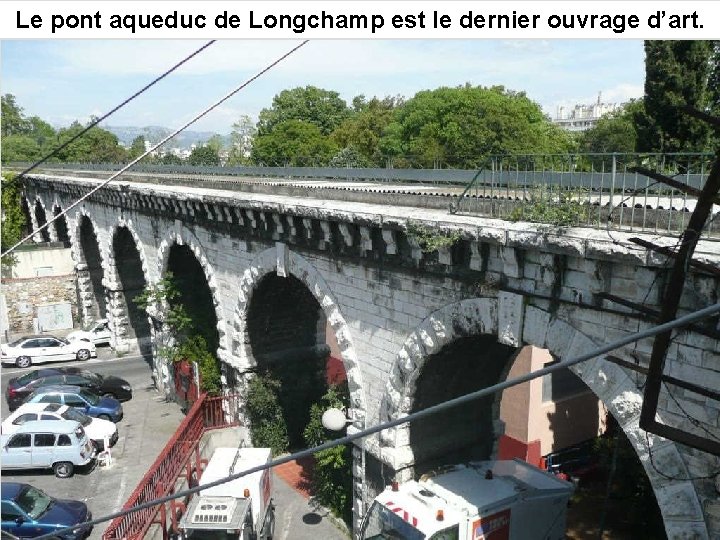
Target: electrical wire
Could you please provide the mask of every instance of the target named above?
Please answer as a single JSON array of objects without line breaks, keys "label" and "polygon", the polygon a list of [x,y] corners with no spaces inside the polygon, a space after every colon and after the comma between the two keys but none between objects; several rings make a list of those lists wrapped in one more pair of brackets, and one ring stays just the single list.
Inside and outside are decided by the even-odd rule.
[{"label": "electrical wire", "polygon": [[18,174],[17,178],[21,178],[28,173],[52,157],[104,120],[144,92],[188,61],[213,44],[217,40],[211,40],[190,54],[160,75],[108,112],[88,124],[85,128],[35,163]]},{"label": "electrical wire", "polygon": [[180,498],[185,497],[248,475],[278,466],[291,461],[308,457],[320,451],[346,444],[390,428],[418,420],[447,409],[459,406],[517,385],[589,360],[639,340],[665,332],[720,313],[720,302],[674,320],[640,332],[635,333],[572,359],[566,360],[541,369],[432,406],[387,422],[376,425],[314,447],[305,449],[206,484],[181,491],[150,501],[77,525],[36,537],[36,540],[50,539],[63,533],[84,528],[101,523]]},{"label": "electrical wire", "polygon": [[102,188],[161,146],[198,120],[229,99],[241,90],[270,70],[286,58],[308,43],[310,40],[305,40],[300,43],[278,58],[247,80],[216,101],[183,125],[167,136],[155,145],[136,158],[70,205],[32,232],[2,253],[3,256],[10,254],[26,241],[30,239],[36,234],[44,229],[64,215],[70,210],[78,205],[94,193]]}]

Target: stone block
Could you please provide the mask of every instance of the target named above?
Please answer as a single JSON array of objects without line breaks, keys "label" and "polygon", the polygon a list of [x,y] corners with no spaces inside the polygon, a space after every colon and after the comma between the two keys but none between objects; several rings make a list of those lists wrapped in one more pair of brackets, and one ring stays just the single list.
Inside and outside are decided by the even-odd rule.
[{"label": "stone block", "polygon": [[498,294],[498,342],[517,347],[521,345],[523,338],[522,332],[523,328],[524,308],[524,298],[520,295],[503,291]]}]

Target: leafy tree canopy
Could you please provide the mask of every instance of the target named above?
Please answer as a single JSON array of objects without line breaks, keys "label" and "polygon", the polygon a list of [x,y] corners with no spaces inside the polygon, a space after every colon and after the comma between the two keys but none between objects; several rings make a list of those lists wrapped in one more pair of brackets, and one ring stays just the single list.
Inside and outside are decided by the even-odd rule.
[{"label": "leafy tree canopy", "polygon": [[637,151],[638,133],[638,119],[644,116],[645,112],[642,100],[633,100],[622,108],[600,118],[595,126],[580,135],[580,151],[591,153],[609,153],[613,152],[624,153],[629,153]]},{"label": "leafy tree canopy", "polygon": [[[127,152],[119,143],[118,138],[110,132],[96,126],[92,128],[79,138],[56,154],[61,161],[72,162],[80,162],[101,163],[106,162],[117,163],[127,159]],[[63,144],[85,128],[76,120],[70,127],[59,130],[56,143],[58,145]]]},{"label": "leafy tree canopy", "polygon": [[208,145],[195,147],[188,158],[188,164],[195,166],[220,166],[220,159],[217,150]]},{"label": "leafy tree canopy", "polygon": [[231,133],[231,146],[227,164],[231,166],[236,165],[248,165],[254,140],[257,130],[249,115],[242,115],[238,121],[233,124],[233,129]]},{"label": "leafy tree canopy", "polygon": [[666,152],[695,152],[708,150],[711,130],[707,123],[691,117],[680,108],[687,105],[703,111],[709,110],[711,106],[712,94],[709,83],[713,69],[713,42],[696,40],[678,41],[665,41],[645,41],[645,64],[646,70],[644,102],[648,117],[648,124],[641,142],[642,150]]},{"label": "leafy tree canopy", "polygon": [[446,165],[456,167],[476,167],[482,164],[484,156],[491,154],[555,153],[568,151],[572,145],[572,138],[570,134],[553,125],[545,116],[539,106],[520,92],[509,91],[502,87],[475,87],[468,84],[457,88],[444,87],[420,92],[395,111],[393,120],[388,126],[380,143],[381,150],[386,153],[412,156],[412,164],[422,166]]},{"label": "leafy tree canopy", "polygon": [[318,127],[310,122],[299,120],[287,120],[275,126],[271,133],[263,135],[258,135],[253,146],[252,155],[254,162],[269,165],[313,166],[326,164],[337,151],[337,147],[329,138],[324,136]]},{"label": "leafy tree canopy", "polygon": [[321,89],[313,86],[306,86],[282,91],[273,98],[273,103],[271,109],[264,109],[259,113],[258,135],[262,136],[270,134],[281,124],[289,120],[299,120],[315,125],[323,135],[328,136],[350,113],[346,103],[339,96],[338,92]]},{"label": "leafy tree canopy", "polygon": [[128,156],[131,160],[135,159],[141,155],[145,152],[145,139],[143,135],[139,135],[132,140],[131,146],[128,152],[129,156]]},{"label": "leafy tree canopy", "polygon": [[3,251],[7,249],[19,241],[22,237],[23,231],[27,224],[21,206],[22,186],[14,174],[4,174],[2,176],[2,183],[0,192],[2,207],[2,221],[0,229],[1,245]]},{"label": "leafy tree canopy", "polygon": [[385,163],[381,153],[379,144],[385,130],[392,120],[394,110],[403,103],[402,97],[386,97],[382,99],[375,97],[367,101],[363,96],[357,96],[353,101],[354,113],[343,121],[331,134],[331,140],[341,148],[350,148],[362,157],[365,162],[380,166]]},{"label": "leafy tree canopy", "polygon": [[15,96],[11,94],[4,94],[1,99],[1,133],[3,137],[10,135],[23,134],[26,132],[26,122],[23,115],[23,109],[16,103]]}]

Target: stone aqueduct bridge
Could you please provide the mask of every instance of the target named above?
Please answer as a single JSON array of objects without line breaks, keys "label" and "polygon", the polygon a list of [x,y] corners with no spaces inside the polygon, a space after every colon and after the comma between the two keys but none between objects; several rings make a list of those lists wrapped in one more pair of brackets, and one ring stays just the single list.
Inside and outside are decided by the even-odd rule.
[{"label": "stone aqueduct bridge", "polygon": [[[273,316],[292,324],[291,298],[317,308],[319,322],[313,321],[313,340],[327,321],[334,331],[348,378],[355,429],[409,413],[416,405],[423,371],[450,346],[478,337],[513,347],[529,344],[548,349],[555,357],[567,359],[652,325],[623,307],[598,298],[597,293],[609,293],[659,309],[660,294],[669,274],[667,259],[627,242],[628,234],[585,229],[559,229],[416,208],[334,200],[168,186],[163,184],[118,182],[105,187],[68,213],[67,222],[87,317],[105,304],[120,349],[136,334],[124,289],[155,283],[168,271],[173,249],[184,249],[183,265],[194,257],[202,270],[196,277],[208,285],[217,321],[223,381],[228,388],[242,384],[244,372],[253,367],[265,326]],[[612,413],[635,447],[652,485],[670,538],[720,538],[720,508],[713,475],[720,467],[718,458],[645,433],[637,427],[642,399],[640,376],[602,358],[572,368]],[[406,425],[367,439],[365,461],[359,444],[354,450],[356,491],[362,494],[365,473],[372,491],[372,475],[408,477],[423,444],[434,444],[413,439],[413,428]],[[720,342],[698,333],[684,330],[671,342],[665,372],[711,389],[720,389]],[[676,387],[660,394],[659,420],[710,437],[720,437],[719,403]],[[37,174],[26,179],[26,196],[33,215],[54,214],[87,192],[98,180]],[[718,301],[718,279],[692,269],[685,286],[681,311],[692,311]],[[424,254],[412,232],[420,224],[462,235],[454,247]],[[614,355],[646,366],[653,343],[649,339],[617,351]],[[720,262],[720,245],[701,240],[696,257],[716,265]],[[290,280],[298,290],[286,298],[273,297],[273,289]],[[491,423],[496,438],[501,428],[496,398]],[[438,384],[452,384],[448,368],[440,366]],[[462,429],[447,439],[459,441],[466,435]],[[492,362],[481,353],[474,362]],[[363,511],[359,496],[355,511]],[[278,313],[291,309],[285,320]]]}]

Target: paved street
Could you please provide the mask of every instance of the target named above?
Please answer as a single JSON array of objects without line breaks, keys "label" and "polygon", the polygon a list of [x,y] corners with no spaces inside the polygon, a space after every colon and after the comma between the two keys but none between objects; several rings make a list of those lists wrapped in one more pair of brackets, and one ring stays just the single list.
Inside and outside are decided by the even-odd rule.
[{"label": "paved street", "polygon": [[[102,374],[112,374],[127,379],[133,387],[133,399],[123,403],[124,419],[118,423],[119,439],[112,451],[113,465],[108,468],[95,466],[84,470],[78,470],[71,479],[57,479],[51,471],[3,471],[2,479],[31,483],[56,497],[82,500],[87,502],[96,519],[120,509],[164,446],[183,418],[178,406],[165,401],[152,386],[149,366],[142,358],[135,356],[114,358],[109,348],[98,347],[99,358],[83,362],[66,362],[61,365],[82,366]],[[275,539],[284,539],[347,538],[344,534],[332,525],[322,509],[316,511],[307,499],[280,480],[275,478],[273,494],[277,507]],[[29,371],[4,366],[2,370],[3,381]],[[106,525],[98,525],[93,531],[89,539],[100,539]],[[3,419],[9,413],[3,396],[0,409]]]}]

